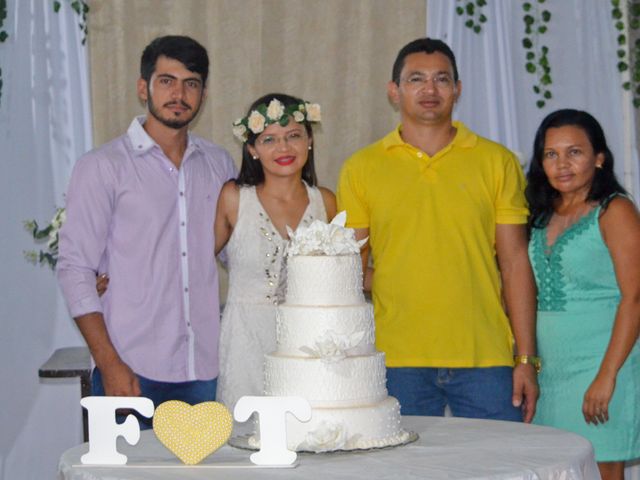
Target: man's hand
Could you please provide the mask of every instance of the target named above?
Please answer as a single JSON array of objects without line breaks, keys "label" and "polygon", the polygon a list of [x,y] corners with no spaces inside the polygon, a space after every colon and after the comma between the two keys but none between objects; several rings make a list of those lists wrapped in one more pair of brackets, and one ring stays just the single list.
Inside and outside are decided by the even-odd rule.
[{"label": "man's hand", "polygon": [[530,364],[520,364],[515,365],[513,372],[513,391],[512,402],[515,407],[522,407],[523,415],[523,420],[526,424],[531,422],[535,413],[537,400],[539,395],[539,388],[537,382],[537,378],[534,366]]},{"label": "man's hand", "polygon": [[107,331],[102,313],[98,312],[93,312],[88,314],[75,318],[77,325],[87,344],[97,367],[101,372],[104,389],[107,396],[140,396],[141,392],[138,379],[128,365],[124,363],[114,348]]},{"label": "man's hand", "polygon": [[131,369],[126,364],[121,361],[117,361],[110,365],[99,367],[106,396],[140,396],[141,392],[138,379]]},{"label": "man's hand", "polygon": [[96,276],[96,289],[99,296],[102,296],[106,291],[108,287],[109,279],[108,275],[104,272],[103,274]]}]

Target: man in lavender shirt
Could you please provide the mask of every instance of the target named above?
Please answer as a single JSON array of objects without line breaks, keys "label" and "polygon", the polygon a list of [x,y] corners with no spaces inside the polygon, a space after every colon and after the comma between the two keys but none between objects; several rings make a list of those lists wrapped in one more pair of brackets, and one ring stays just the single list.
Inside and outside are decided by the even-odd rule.
[{"label": "man in lavender shirt", "polygon": [[[170,399],[182,400],[192,404],[214,399],[218,372],[219,307],[217,270],[215,264],[213,226],[218,195],[222,185],[237,174],[232,159],[224,149],[189,133],[188,126],[196,116],[205,97],[209,62],[206,50],[189,37],[166,36],[155,39],[145,48],[141,60],[141,76],[136,87],[139,97],[147,105],[148,115],[133,119],[126,134],[84,155],[75,165],[67,194],[67,218],[60,235],[57,275],[69,309],[88,345],[96,365],[93,375],[93,393],[114,396],[144,396],[152,399],[156,405]],[[110,276],[109,288],[101,299],[96,292],[96,276],[100,272]]]}]

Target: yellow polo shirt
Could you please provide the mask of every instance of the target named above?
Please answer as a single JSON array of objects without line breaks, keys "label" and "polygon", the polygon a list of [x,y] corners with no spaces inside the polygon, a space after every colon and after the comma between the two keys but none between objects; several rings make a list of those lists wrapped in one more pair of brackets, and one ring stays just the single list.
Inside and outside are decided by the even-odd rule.
[{"label": "yellow polo shirt", "polygon": [[459,122],[454,122],[457,132],[453,142],[432,157],[401,140],[399,127],[379,141],[355,153],[344,165],[340,174],[337,196],[340,210],[346,210],[348,226],[355,228],[369,228],[371,251],[375,270],[372,293],[375,310],[377,348],[386,353],[387,365],[393,367],[479,367],[512,365],[512,333],[501,303],[500,279],[495,257],[495,224],[524,224],[528,214],[524,196],[524,177],[515,156],[503,146],[476,135]]}]

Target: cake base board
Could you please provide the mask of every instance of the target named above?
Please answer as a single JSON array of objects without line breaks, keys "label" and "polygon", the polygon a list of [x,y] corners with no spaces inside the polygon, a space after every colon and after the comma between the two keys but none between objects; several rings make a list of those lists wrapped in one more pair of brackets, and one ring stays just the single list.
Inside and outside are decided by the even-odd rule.
[{"label": "cake base board", "polygon": [[[310,454],[314,455],[321,454],[342,454],[352,452],[361,452],[383,450],[397,447],[409,444],[415,442],[419,437],[417,433],[409,431],[408,436],[404,441],[379,447],[341,449],[323,452],[317,452],[306,450],[297,451],[298,454]],[[232,437],[228,441],[228,445],[237,448],[245,450],[257,451],[259,449],[249,444],[249,439],[253,434],[246,434]]]}]

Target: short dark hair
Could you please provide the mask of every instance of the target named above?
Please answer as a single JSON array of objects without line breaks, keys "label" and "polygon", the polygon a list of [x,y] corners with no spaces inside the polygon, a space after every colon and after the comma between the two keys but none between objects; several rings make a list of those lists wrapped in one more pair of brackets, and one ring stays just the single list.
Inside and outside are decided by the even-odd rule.
[{"label": "short dark hair", "polygon": [[[248,130],[248,137],[242,148],[242,159],[241,168],[235,184],[242,185],[258,185],[264,182],[264,172],[261,164],[259,160],[254,159],[248,149],[248,145],[253,146],[258,135]],[[298,105],[306,103],[302,99],[285,94],[279,93],[270,93],[259,98],[253,102],[247,111],[247,116],[261,104],[267,105],[274,99],[278,100],[283,104],[285,108],[291,105]],[[314,147],[308,153],[307,161],[302,170],[302,178],[308,185],[313,186],[317,185],[317,177],[315,172],[314,159]],[[305,119],[302,123],[303,124],[310,139],[313,140],[313,133],[311,124]]]},{"label": "short dark hair", "polygon": [[527,185],[525,192],[530,209],[529,228],[545,228],[554,212],[554,202],[561,194],[551,186],[543,168],[544,150],[546,133],[551,128],[557,128],[565,126],[574,126],[584,131],[592,147],[595,154],[603,154],[605,159],[601,168],[597,168],[586,200],[599,203],[605,208],[614,193],[626,194],[625,190],[618,181],[614,172],[614,157],[607,144],[604,132],[598,121],[590,114],[584,111],[572,109],[562,109],[553,112],[546,116],[541,123],[536,133],[533,146],[533,155],[527,175]]},{"label": "short dark hair", "polygon": [[140,73],[141,78],[149,82],[155,69],[158,57],[163,56],[179,61],[190,71],[200,74],[203,84],[206,85],[209,67],[209,59],[206,49],[191,37],[183,36],[170,35],[156,38],[145,48],[141,56]]},{"label": "short dark hair", "polygon": [[425,37],[414,40],[403,47],[399,52],[393,65],[392,74],[392,81],[399,85],[400,81],[400,76],[407,56],[414,53],[422,53],[432,54],[436,52],[442,53],[449,59],[452,66],[455,83],[459,80],[459,76],[454,53],[446,43],[438,39],[433,39]]}]

